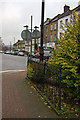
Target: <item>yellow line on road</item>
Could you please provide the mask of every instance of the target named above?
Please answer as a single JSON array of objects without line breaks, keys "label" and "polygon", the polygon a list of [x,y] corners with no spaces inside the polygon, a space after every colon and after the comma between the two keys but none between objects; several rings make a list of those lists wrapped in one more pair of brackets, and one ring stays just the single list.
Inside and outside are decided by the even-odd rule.
[{"label": "yellow line on road", "polygon": [[0,73],[11,72],[22,71],[27,71],[25,70],[7,70],[5,71],[0,71]]}]

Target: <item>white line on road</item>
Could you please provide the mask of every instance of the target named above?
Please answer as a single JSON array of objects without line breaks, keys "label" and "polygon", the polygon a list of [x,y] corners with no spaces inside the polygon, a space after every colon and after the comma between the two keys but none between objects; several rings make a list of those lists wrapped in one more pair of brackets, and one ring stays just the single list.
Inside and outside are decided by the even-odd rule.
[{"label": "white line on road", "polygon": [[7,70],[5,71],[0,71],[0,73],[12,72],[21,71],[27,71],[25,70]]}]

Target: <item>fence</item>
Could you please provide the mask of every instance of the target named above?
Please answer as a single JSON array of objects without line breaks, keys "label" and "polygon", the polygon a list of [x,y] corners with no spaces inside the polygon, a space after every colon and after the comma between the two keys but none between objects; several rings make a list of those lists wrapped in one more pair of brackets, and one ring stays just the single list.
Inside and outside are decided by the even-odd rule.
[{"label": "fence", "polygon": [[[53,106],[54,104],[54,107],[57,107],[57,109],[61,110],[61,68],[59,67],[57,67],[57,70],[54,70],[48,67],[46,62],[45,60],[42,64],[39,60],[37,61],[36,61],[28,59],[28,63],[29,69],[27,72],[27,77],[33,81],[36,85],[37,87],[50,102]],[[30,66],[32,69],[31,73],[30,71]]]},{"label": "fence", "polygon": [[44,61],[42,62],[41,63],[39,59],[31,59],[33,60],[28,59],[28,63],[27,76],[40,91],[46,100],[50,103],[51,107],[56,109],[63,117],[69,116],[69,117],[73,116],[71,117],[77,117],[75,116],[79,117],[80,115],[80,110],[79,101],[75,100],[75,98],[70,96],[69,94],[68,96],[66,89],[65,90],[66,85],[64,84],[62,80],[63,80],[63,75],[62,77],[64,70],[61,66],[56,66],[55,64],[51,66],[50,67],[46,60],[42,60]]}]

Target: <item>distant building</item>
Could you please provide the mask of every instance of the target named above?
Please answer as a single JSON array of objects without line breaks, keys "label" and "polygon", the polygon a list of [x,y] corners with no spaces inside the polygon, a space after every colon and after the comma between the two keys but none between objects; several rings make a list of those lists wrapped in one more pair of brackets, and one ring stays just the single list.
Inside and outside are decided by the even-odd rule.
[{"label": "distant building", "polygon": [[2,40],[0,36],[0,51],[5,51],[5,45]]},{"label": "distant building", "polygon": [[25,51],[25,41],[21,40],[19,40],[14,44],[13,45],[13,50],[24,51]]},{"label": "distant building", "polygon": [[[18,40],[14,45],[13,43],[13,50],[24,51],[26,53],[30,53],[31,49],[31,40],[26,41],[22,40]],[[32,51],[33,53],[36,52],[35,49],[35,38],[32,38]],[[39,48],[40,42],[40,38],[39,36],[36,40],[36,42]]]},{"label": "distant building", "polygon": [[[29,40],[29,41],[25,43],[25,51],[29,53],[30,53],[31,49],[31,40]],[[35,38],[32,38],[32,53],[37,52],[36,50],[35,52]],[[38,49],[40,45],[40,38],[39,36],[36,40],[36,44],[38,45]]]}]

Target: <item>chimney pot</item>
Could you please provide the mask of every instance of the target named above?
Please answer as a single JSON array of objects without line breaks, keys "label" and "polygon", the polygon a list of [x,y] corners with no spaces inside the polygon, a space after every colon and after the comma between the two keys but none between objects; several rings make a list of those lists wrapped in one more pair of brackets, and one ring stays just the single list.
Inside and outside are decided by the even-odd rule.
[{"label": "chimney pot", "polygon": [[64,8],[64,13],[68,11],[69,9],[70,11],[70,6],[65,5]]}]

